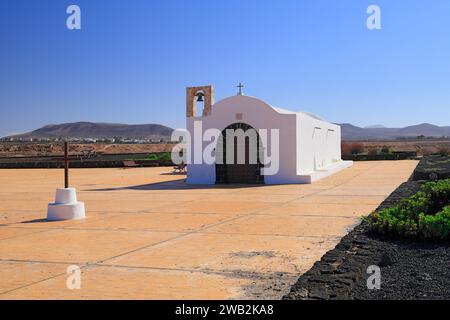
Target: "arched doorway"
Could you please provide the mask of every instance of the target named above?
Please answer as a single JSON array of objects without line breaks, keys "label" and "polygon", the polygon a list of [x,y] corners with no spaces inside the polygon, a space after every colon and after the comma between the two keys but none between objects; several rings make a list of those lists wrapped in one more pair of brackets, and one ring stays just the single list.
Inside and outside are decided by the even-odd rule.
[{"label": "arched doorway", "polygon": [[[216,183],[219,184],[235,183],[252,184],[260,184],[264,183],[264,176],[260,173],[263,166],[263,146],[258,133],[254,128],[247,124],[243,123],[234,123],[223,130],[216,147]],[[232,150],[229,148],[234,148],[234,152],[227,158],[227,149]],[[238,137],[237,133],[244,133],[243,137]],[[227,142],[232,142],[232,146],[227,147]],[[239,153],[241,153],[241,157],[239,162]],[[217,161],[220,157],[223,161]]]}]

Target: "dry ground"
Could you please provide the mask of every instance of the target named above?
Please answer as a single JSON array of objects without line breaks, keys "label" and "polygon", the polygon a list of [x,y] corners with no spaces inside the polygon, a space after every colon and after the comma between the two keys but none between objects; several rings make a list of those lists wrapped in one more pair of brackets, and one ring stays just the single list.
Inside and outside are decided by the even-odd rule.
[{"label": "dry ground", "polygon": [[[170,174],[167,168],[104,169],[80,169],[71,171],[71,184],[78,189],[78,198],[86,203],[88,218],[82,221],[45,222],[46,205],[53,200],[55,188],[61,186],[63,174],[62,170],[0,170],[0,299],[190,299],[281,298],[302,273],[308,270],[324,253],[333,248],[357,221],[359,216],[370,213],[401,183],[407,180],[416,165],[416,161],[358,162],[351,168],[311,185],[300,185],[203,187],[187,186],[184,182],[184,176]],[[81,290],[69,290],[66,286],[67,277],[66,270],[71,264],[82,267]]]},{"label": "dry ground", "polygon": [[[74,154],[82,154],[88,152],[92,152],[104,154],[130,153],[147,153],[170,152],[174,145],[172,144],[112,144],[97,143],[93,144],[70,144],[70,152]],[[444,149],[450,150],[450,140],[420,140],[394,141],[351,141],[345,143],[352,143],[356,142],[362,144],[365,150],[376,149],[379,151],[386,146],[395,151],[415,151],[420,155],[437,153]],[[31,156],[38,156],[63,155],[63,147],[62,143],[12,143],[0,142],[0,157]]]},{"label": "dry ground", "polygon": [[418,155],[425,155],[438,153],[442,150],[446,150],[450,151],[450,140],[417,140],[413,141],[362,141],[364,142],[353,141],[363,145],[364,149],[368,150],[375,149],[379,151],[386,146],[393,151],[402,152],[408,152],[412,151],[417,152]]},{"label": "dry ground", "polygon": [[[170,152],[174,146],[173,144],[116,144],[95,143],[91,144],[70,144],[70,154],[82,154],[87,152],[105,154],[149,153]],[[18,143],[0,142],[0,157],[34,156],[47,156],[62,155],[64,151],[62,143]]]}]

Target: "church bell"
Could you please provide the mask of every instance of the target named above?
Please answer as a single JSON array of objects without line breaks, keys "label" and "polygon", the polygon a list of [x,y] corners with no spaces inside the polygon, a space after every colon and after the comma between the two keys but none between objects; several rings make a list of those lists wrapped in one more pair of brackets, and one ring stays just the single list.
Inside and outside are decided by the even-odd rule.
[{"label": "church bell", "polygon": [[204,94],[202,93],[198,93],[197,96],[197,102],[204,102]]}]

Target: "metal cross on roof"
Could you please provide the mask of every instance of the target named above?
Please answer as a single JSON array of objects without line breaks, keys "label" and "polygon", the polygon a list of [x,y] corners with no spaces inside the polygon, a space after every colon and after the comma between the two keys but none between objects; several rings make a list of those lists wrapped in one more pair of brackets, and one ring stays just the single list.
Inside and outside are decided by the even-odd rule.
[{"label": "metal cross on roof", "polygon": [[240,84],[236,86],[239,90],[238,95],[243,95],[243,91],[241,90],[245,87],[244,86],[242,83],[238,83]]}]

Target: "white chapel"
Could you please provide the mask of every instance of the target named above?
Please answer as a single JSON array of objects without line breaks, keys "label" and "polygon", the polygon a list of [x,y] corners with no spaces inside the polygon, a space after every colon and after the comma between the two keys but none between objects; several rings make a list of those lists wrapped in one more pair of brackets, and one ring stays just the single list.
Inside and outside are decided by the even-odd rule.
[{"label": "white chapel", "polygon": [[[327,122],[312,114],[304,112],[294,112],[272,106],[257,98],[245,96],[242,91],[243,85],[239,85],[239,94],[214,103],[214,86],[188,87],[186,109],[187,120],[186,127],[191,140],[187,145],[189,157],[203,152],[210,153],[214,161],[187,161],[187,184],[224,184],[228,183],[261,184],[305,184],[314,182],[351,166],[353,161],[342,161],[341,156],[341,129],[339,125]],[[256,149],[249,149],[249,140],[230,140],[226,137],[230,129],[246,132],[251,129],[256,132]],[[245,161],[238,163],[229,160],[225,154],[234,151],[227,146],[231,141],[235,141],[237,146],[233,147],[237,154],[242,146]],[[206,134],[213,129],[221,135],[206,139],[197,138]],[[203,111],[198,115],[197,102],[203,102]],[[236,160],[236,153],[231,159]],[[251,158],[257,160],[251,162]],[[251,152],[255,153],[253,158]]]}]

